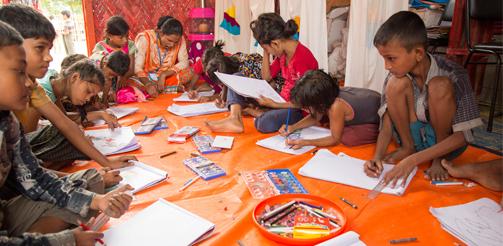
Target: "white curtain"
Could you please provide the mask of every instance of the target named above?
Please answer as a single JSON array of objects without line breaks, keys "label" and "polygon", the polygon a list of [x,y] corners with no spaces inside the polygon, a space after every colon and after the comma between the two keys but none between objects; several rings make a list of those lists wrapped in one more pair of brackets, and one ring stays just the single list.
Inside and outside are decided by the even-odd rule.
[{"label": "white curtain", "polygon": [[299,41],[309,49],[317,60],[319,65],[319,68],[328,71],[327,31],[326,12],[326,0],[280,0],[280,11],[282,18],[286,21],[290,19],[294,19],[296,16],[300,16],[300,26]]},{"label": "white curtain", "polygon": [[374,36],[381,24],[396,12],[408,9],[408,0],[352,0],[350,8],[349,25],[345,86],[368,88],[381,93],[383,85],[387,72],[384,67],[384,61],[373,44],[373,40]]},{"label": "white curtain", "polygon": [[[226,44],[224,47],[224,51],[230,53],[234,53],[238,52],[249,53],[257,52],[262,53],[260,46],[255,47],[255,41],[249,27],[250,22],[258,17],[261,13],[268,12],[274,12],[274,0],[215,0],[215,40],[224,40]],[[224,18],[224,12],[233,7],[235,8],[235,20],[240,26],[240,35],[233,35],[223,28],[220,25]]]}]

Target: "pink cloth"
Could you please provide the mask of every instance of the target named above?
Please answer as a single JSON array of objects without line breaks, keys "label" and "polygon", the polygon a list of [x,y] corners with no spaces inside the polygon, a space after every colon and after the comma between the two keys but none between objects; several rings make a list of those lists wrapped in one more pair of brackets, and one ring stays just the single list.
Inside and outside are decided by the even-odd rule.
[{"label": "pink cloth", "polygon": [[116,96],[116,102],[120,104],[122,104],[134,102],[142,102],[147,100],[150,96],[146,93],[143,92],[137,88],[132,86],[127,86],[117,91]]}]

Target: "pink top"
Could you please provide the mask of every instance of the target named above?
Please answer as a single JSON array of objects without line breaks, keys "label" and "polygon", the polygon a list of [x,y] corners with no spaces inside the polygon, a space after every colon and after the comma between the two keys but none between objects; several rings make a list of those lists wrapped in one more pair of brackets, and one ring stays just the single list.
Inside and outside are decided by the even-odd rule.
[{"label": "pink top", "polygon": [[306,71],[318,69],[318,64],[316,59],[308,48],[303,45],[299,42],[296,49],[294,54],[291,59],[287,66],[286,63],[287,55],[283,55],[280,57],[275,59],[272,63],[270,67],[271,75],[273,78],[277,76],[281,70],[282,77],[286,80],[280,94],[286,101],[290,101],[290,93],[296,82]]}]

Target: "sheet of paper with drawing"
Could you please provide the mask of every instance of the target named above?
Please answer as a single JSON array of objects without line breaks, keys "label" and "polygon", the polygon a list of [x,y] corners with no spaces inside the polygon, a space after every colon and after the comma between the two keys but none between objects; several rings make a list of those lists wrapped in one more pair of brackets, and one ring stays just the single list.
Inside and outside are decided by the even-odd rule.
[{"label": "sheet of paper with drawing", "polygon": [[227,108],[218,108],[213,101],[208,103],[204,103],[188,105],[183,106],[179,105],[173,103],[172,105],[167,108],[167,112],[168,111],[176,115],[184,117],[188,117],[202,115],[218,113],[227,111]]},{"label": "sheet of paper with drawing", "polygon": [[[291,148],[286,143],[286,138],[278,134],[269,138],[263,139],[256,142],[256,144],[263,147],[290,154],[297,155],[303,154],[315,148],[315,146],[303,146],[302,148],[295,150]],[[330,136],[331,133],[330,130],[325,128],[312,126],[312,127],[305,128],[291,134],[290,134],[289,138],[314,139],[322,138],[325,137]]]},{"label": "sheet of paper with drawing", "polygon": [[503,245],[503,214],[500,205],[494,201],[488,198],[482,198],[477,200],[464,204],[447,207],[437,208],[430,207],[430,212],[440,221],[442,228],[450,233],[468,245],[485,246],[499,246]]},{"label": "sheet of paper with drawing", "polygon": [[168,174],[167,172],[152,166],[136,161],[131,161],[135,165],[119,169],[120,174],[123,179],[120,184],[129,184],[134,188],[133,193],[136,193],[140,191],[150,187],[161,182],[167,178]]},{"label": "sheet of paper with drawing", "polygon": [[198,96],[196,98],[192,99],[190,99],[187,92],[182,93],[179,97],[173,99],[174,102],[197,102],[201,97],[205,96],[209,97],[214,95],[214,90],[210,90],[212,91],[206,91],[198,92]]},{"label": "sheet of paper with drawing", "polygon": [[[343,153],[335,154],[326,149],[320,149],[304,166],[299,169],[298,173],[304,176],[313,178],[352,186],[369,190],[371,190],[379,183],[380,179],[368,177],[364,172],[364,165],[365,161],[357,158],[351,157]],[[389,186],[383,189],[383,193],[398,195],[403,195],[405,191],[415,174],[418,168],[414,168],[412,172],[407,179],[405,187],[398,186],[393,189]],[[381,179],[385,173],[392,169],[394,165],[384,164],[383,174],[381,174]],[[401,184],[402,179],[397,183]]]},{"label": "sheet of paper with drawing", "polygon": [[[136,107],[112,107],[107,109],[108,112],[116,116],[117,119],[119,119],[136,112],[140,109]],[[104,120],[100,119],[98,120],[91,121],[96,125],[103,125],[107,123]]]},{"label": "sheet of paper with drawing", "polygon": [[269,98],[276,102],[286,102],[270,85],[267,81],[245,77],[215,72],[215,73],[222,83],[223,83],[235,92],[240,95],[246,97],[254,98],[258,98],[262,96]]},{"label": "sheet of paper with drawing", "polygon": [[123,153],[135,150],[141,147],[136,138],[133,131],[130,127],[121,127],[113,130],[109,129],[88,130],[83,133],[90,138],[94,145],[101,153],[105,155],[109,155]]},{"label": "sheet of paper with drawing", "polygon": [[213,223],[178,206],[163,199],[159,199],[154,203],[138,213],[123,223],[114,225],[104,233],[104,242],[109,246],[168,245],[192,245],[211,233],[215,226]]}]

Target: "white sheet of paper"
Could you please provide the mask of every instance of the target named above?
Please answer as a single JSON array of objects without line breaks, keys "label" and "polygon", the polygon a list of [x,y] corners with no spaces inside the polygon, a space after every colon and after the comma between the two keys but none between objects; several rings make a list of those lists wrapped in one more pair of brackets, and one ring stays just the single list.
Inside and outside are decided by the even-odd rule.
[{"label": "white sheet of paper", "polygon": [[357,233],[353,231],[349,231],[344,233],[333,238],[318,244],[315,246],[366,246],[366,244],[359,239],[360,235]]},{"label": "white sheet of paper", "polygon": [[209,233],[213,230],[215,225],[207,220],[163,199],[162,198],[138,213],[128,220],[120,224],[113,226],[104,233],[104,242],[109,246],[168,245],[191,245],[196,242],[203,236]]},{"label": "white sheet of paper", "polygon": [[215,72],[215,74],[220,80],[223,83],[235,92],[240,95],[245,97],[258,98],[262,96],[269,98],[276,102],[286,102],[270,85],[267,81],[245,77]]},{"label": "white sheet of paper", "polygon": [[[289,154],[298,155],[306,153],[315,148],[315,146],[303,146],[302,148],[295,150],[290,148],[290,146],[286,144],[286,138],[278,134],[274,136],[264,139],[257,141],[256,144],[263,147]],[[325,137],[330,135],[331,133],[329,129],[318,127],[313,126],[306,128],[302,129],[301,132],[300,138],[305,139],[316,139]]]},{"label": "white sheet of paper", "polygon": [[[117,119],[119,119],[136,112],[140,109],[136,107],[112,107],[107,109],[107,111],[111,113],[117,117]],[[103,125],[107,123],[104,120],[100,119],[97,120],[91,121],[95,124],[93,125]]]},{"label": "white sheet of paper", "polygon": [[[341,152],[337,155],[326,149],[320,149],[304,166],[299,169],[298,173],[303,176],[309,177],[322,180],[339,183],[365,189],[371,190],[379,183],[380,179],[368,177],[364,172],[364,165],[365,161],[357,158],[351,157]],[[405,187],[398,186],[393,189],[389,186],[383,189],[383,193],[398,195],[403,195],[403,194],[414,176],[418,168],[414,168],[412,172],[407,179]],[[381,174],[381,179],[385,173],[392,169],[394,165],[384,164],[383,174]],[[401,184],[402,180],[400,180],[396,183]]]},{"label": "white sheet of paper", "polygon": [[204,103],[188,105],[180,106],[182,105],[173,104],[167,108],[168,111],[176,115],[184,117],[188,117],[202,115],[218,113],[227,111],[227,108],[218,108],[213,101],[208,103]]},{"label": "white sheet of paper", "polygon": [[216,148],[220,148],[231,149],[234,139],[234,137],[226,136],[216,136],[212,144],[212,147]]},{"label": "white sheet of paper", "polygon": [[134,188],[133,193],[136,193],[140,191],[156,184],[166,179],[168,175],[167,172],[152,166],[136,161],[131,161],[135,165],[119,169],[120,170],[120,174],[123,179],[120,184],[129,184]]},{"label": "white sheet of paper", "polygon": [[132,129],[129,127],[121,127],[113,130],[109,129],[88,130],[83,133],[92,139],[93,144],[101,153],[105,155],[109,155],[127,152],[140,148]]},{"label": "white sheet of paper", "polygon": [[469,245],[488,246],[499,246],[503,245],[503,213],[499,212],[501,209],[500,205],[494,201],[488,198],[483,198],[464,204],[439,208],[434,208],[430,207],[430,211],[440,222],[444,230],[445,230],[464,242]]},{"label": "white sheet of paper", "polygon": [[208,91],[198,92],[198,94],[197,98],[193,99],[190,99],[187,92],[182,93],[179,97],[173,99],[174,102],[196,102],[198,101],[200,97],[206,96],[208,97],[214,95],[214,90],[210,90],[212,91]]}]

